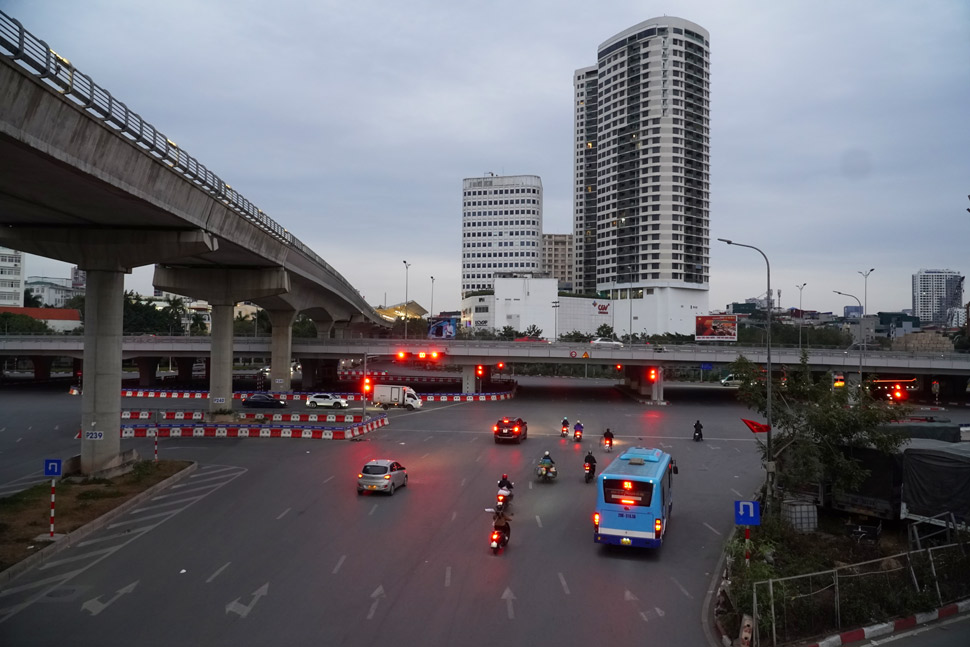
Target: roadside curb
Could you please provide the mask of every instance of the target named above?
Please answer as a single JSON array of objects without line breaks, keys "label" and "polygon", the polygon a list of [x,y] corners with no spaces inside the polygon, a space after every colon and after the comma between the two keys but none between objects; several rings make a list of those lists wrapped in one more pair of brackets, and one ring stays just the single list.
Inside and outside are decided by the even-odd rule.
[{"label": "roadside curb", "polygon": [[818,642],[804,644],[802,647],[836,647],[891,634],[907,630],[917,626],[927,624],[945,618],[970,611],[970,599],[966,599],[959,602],[950,604],[929,612],[919,613],[908,617],[843,632],[828,637]]},{"label": "roadside curb", "polygon": [[70,533],[65,534],[62,538],[6,569],[0,572],[0,589],[26,571],[38,564],[43,562],[103,527],[110,521],[122,515],[152,496],[159,491],[164,489],[188,476],[197,469],[198,463],[192,462],[189,466],[165,480],[158,483],[98,518]]}]

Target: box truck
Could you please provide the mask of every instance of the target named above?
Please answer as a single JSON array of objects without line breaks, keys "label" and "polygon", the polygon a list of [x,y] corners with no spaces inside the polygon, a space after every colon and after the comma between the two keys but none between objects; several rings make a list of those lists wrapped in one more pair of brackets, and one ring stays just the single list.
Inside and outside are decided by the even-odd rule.
[{"label": "box truck", "polygon": [[397,407],[404,407],[411,410],[423,407],[423,402],[413,389],[407,386],[393,385],[374,385],[373,394],[373,398],[374,404],[381,406],[385,410],[392,406]]}]

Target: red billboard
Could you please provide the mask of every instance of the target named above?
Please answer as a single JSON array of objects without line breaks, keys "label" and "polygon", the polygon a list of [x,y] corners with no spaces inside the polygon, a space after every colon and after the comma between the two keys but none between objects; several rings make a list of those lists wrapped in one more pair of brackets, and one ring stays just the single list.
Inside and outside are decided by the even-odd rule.
[{"label": "red billboard", "polygon": [[737,315],[708,315],[704,316],[696,316],[695,341],[737,341]]}]

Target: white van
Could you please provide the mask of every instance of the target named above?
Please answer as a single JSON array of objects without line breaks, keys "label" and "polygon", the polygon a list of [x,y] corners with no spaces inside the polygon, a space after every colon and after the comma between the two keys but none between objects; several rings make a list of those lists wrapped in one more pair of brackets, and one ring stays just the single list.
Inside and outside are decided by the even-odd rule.
[{"label": "white van", "polygon": [[742,380],[735,378],[734,374],[730,374],[721,379],[722,386],[729,387],[738,387],[742,385]]}]

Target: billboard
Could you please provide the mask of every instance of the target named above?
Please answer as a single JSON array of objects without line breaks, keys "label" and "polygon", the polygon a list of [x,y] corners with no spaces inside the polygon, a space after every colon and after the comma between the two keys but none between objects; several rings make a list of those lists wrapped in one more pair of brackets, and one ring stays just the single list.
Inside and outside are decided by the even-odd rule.
[{"label": "billboard", "polygon": [[705,316],[696,316],[695,333],[695,341],[737,341],[737,315],[707,315]]},{"label": "billboard", "polygon": [[430,324],[428,330],[428,339],[454,339],[456,335],[456,331],[459,324],[458,318],[437,318],[430,318]]}]

